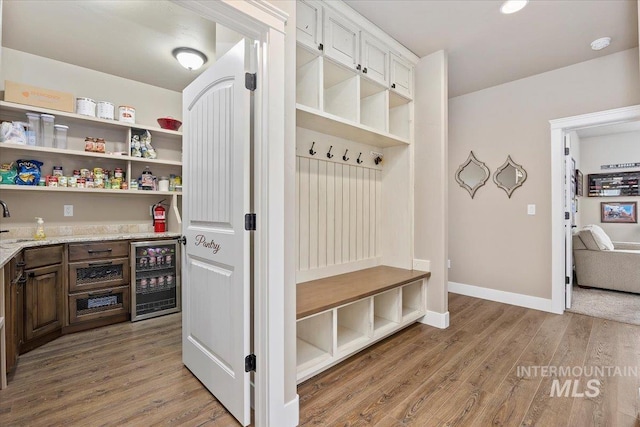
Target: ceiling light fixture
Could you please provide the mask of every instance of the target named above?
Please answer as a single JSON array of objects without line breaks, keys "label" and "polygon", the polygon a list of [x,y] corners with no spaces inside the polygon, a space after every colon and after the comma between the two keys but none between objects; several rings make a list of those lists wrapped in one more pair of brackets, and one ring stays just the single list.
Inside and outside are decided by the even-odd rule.
[{"label": "ceiling light fixture", "polygon": [[601,50],[609,46],[611,41],[611,37],[603,37],[593,41],[591,44],[591,48],[596,51]]},{"label": "ceiling light fixture", "polygon": [[207,58],[205,54],[195,49],[184,47],[180,47],[173,50],[172,54],[183,67],[189,70],[196,70],[200,68],[203,64],[207,62]]},{"label": "ceiling light fixture", "polygon": [[503,3],[500,9],[501,13],[506,14],[511,14],[519,11],[524,8],[527,4],[529,0],[508,0]]}]

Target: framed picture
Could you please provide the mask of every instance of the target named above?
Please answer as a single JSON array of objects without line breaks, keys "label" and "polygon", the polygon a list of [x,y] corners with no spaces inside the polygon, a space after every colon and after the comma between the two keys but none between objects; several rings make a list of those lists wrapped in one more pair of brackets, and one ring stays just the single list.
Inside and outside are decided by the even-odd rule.
[{"label": "framed picture", "polygon": [[575,173],[576,183],[576,192],[577,196],[583,196],[583,175],[581,171],[577,169],[576,169]]},{"label": "framed picture", "polygon": [[637,202],[601,202],[601,223],[637,223]]}]

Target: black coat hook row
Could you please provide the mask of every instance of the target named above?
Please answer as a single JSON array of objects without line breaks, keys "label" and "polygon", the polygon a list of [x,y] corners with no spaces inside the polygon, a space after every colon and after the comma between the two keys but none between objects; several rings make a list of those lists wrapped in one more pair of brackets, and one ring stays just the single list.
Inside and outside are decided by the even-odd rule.
[{"label": "black coat hook row", "polygon": [[362,158],[361,157],[362,153],[360,152],[356,161],[359,165],[360,164],[364,161],[360,159]]},{"label": "black coat hook row", "polygon": [[347,150],[346,148],[345,153],[343,157],[343,161],[347,161],[350,159],[347,157],[348,149]]},{"label": "black coat hook row", "polygon": [[330,146],[330,147],[326,155],[328,156],[326,157],[330,159],[334,157],[334,156],[335,155],[331,154],[332,146]]},{"label": "black coat hook row", "polygon": [[309,151],[309,154],[313,156],[314,155],[316,154],[316,151],[313,150],[315,143],[315,141],[313,141],[312,145]]}]

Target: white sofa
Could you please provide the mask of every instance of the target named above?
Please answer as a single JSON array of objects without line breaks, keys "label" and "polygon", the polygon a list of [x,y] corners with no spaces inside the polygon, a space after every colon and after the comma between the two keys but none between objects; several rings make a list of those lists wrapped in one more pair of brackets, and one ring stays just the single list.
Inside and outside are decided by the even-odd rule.
[{"label": "white sofa", "polygon": [[636,293],[640,293],[640,243],[624,242],[612,242],[600,226],[594,225],[588,225],[574,232],[572,241],[577,285],[583,286]]}]

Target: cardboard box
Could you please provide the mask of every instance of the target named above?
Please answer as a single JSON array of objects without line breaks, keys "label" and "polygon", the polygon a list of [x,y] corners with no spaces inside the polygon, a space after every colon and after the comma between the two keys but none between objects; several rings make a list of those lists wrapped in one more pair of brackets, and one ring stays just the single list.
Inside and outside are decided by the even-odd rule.
[{"label": "cardboard box", "polygon": [[10,81],[5,81],[5,92],[4,101],[45,108],[73,113],[75,110],[75,100],[73,94],[46,89]]}]

